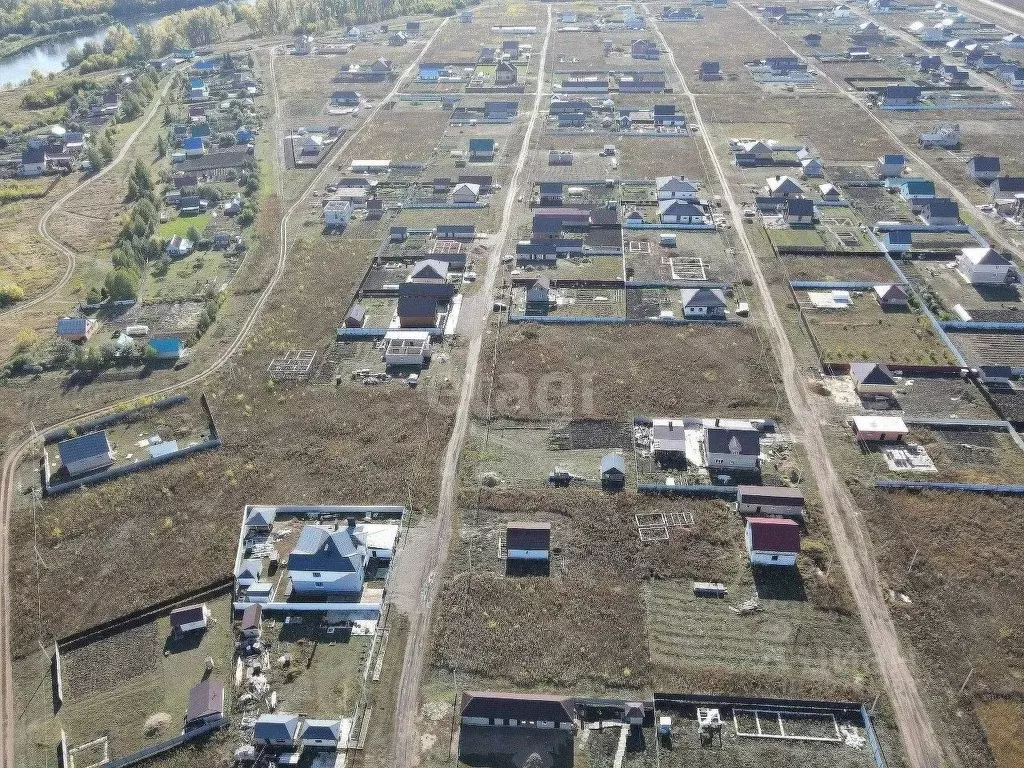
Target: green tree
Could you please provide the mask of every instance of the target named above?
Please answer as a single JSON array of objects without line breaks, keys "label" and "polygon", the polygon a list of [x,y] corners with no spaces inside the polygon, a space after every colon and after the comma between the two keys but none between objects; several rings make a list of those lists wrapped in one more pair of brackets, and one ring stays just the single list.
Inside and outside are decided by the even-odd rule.
[{"label": "green tree", "polygon": [[113,300],[117,301],[137,298],[139,278],[138,273],[127,269],[117,268],[108,273],[104,283],[104,287],[108,296]]},{"label": "green tree", "polygon": [[24,297],[24,291],[22,287],[14,283],[0,283],[0,307],[7,306],[23,299]]},{"label": "green tree", "polygon": [[156,145],[156,150],[159,158],[165,157],[167,152],[167,141],[162,132],[158,137]]}]

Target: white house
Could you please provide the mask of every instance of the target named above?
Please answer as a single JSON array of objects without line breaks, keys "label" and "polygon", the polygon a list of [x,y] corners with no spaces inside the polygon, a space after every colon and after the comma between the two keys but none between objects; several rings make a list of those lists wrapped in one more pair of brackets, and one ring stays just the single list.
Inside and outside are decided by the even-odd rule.
[{"label": "white house", "polygon": [[894,178],[901,177],[907,164],[905,156],[901,154],[888,154],[878,158],[876,165],[876,172],[879,178]]},{"label": "white house", "polygon": [[721,319],[725,317],[727,304],[724,292],[719,288],[697,288],[681,289],[681,301],[684,317],[699,319]]},{"label": "white house", "polygon": [[663,176],[656,178],[657,200],[696,200],[700,183],[696,181],[677,176]]},{"label": "white house", "polygon": [[774,197],[787,197],[795,195],[801,195],[806,191],[796,180],[789,176],[777,175],[767,179],[766,189],[769,194]]},{"label": "white house", "polygon": [[751,485],[739,485],[737,489],[737,512],[741,515],[746,516],[750,515],[758,517],[786,517],[803,518],[805,505],[804,495],[800,489],[791,487]]},{"label": "white house", "polygon": [[862,396],[870,396],[893,397],[898,384],[886,365],[868,362],[855,362],[850,364],[850,376],[853,382],[856,393]]},{"label": "white house", "polygon": [[253,741],[258,744],[280,747],[288,747],[295,746],[298,742],[302,727],[302,722],[298,715],[287,713],[266,713],[259,716],[256,720],[253,727]]},{"label": "white house", "polygon": [[760,447],[760,433],[754,428],[707,426],[704,431],[704,446],[708,470],[725,469],[757,469],[759,465]]},{"label": "white house", "polygon": [[328,227],[346,227],[350,220],[353,212],[353,203],[348,200],[330,200],[324,207],[324,213],[325,225]]},{"label": "white house", "polygon": [[755,565],[778,566],[794,566],[800,550],[800,527],[796,521],[788,518],[764,517],[752,517],[747,519],[746,532],[746,544],[751,564]]},{"label": "white house", "polygon": [[549,560],[550,549],[551,523],[509,522],[506,531],[506,547],[508,560]]},{"label": "white house", "polygon": [[972,284],[1002,284],[1007,283],[1013,263],[990,247],[973,247],[963,248],[957,258],[957,270],[965,280]]},{"label": "white house", "polygon": [[480,193],[480,185],[473,183],[467,183],[463,182],[456,185],[453,192],[453,202],[458,203],[474,203],[478,202]]},{"label": "white house", "polygon": [[704,213],[701,207],[691,202],[678,200],[661,200],[659,204],[659,221],[664,224],[684,224],[695,225],[704,223]]},{"label": "white house", "polygon": [[336,749],[341,739],[342,725],[339,720],[308,719],[303,722],[300,741],[303,748],[318,749]]},{"label": "white house", "polygon": [[836,6],[833,10],[833,16],[836,18],[849,18],[852,14],[852,8],[848,5],[842,4]]},{"label": "white house", "polygon": [[364,579],[364,568],[368,558],[364,531],[351,519],[346,526],[332,529],[324,526],[308,524],[303,527],[295,547],[288,558],[288,570],[294,592],[298,594],[357,594],[361,592]]},{"label": "white house", "polygon": [[1001,171],[1001,162],[999,157],[975,155],[968,160],[967,169],[968,175],[973,179],[979,181],[990,182],[998,178]]},{"label": "white house", "polygon": [[179,235],[174,235],[168,243],[165,249],[166,254],[171,257],[179,257],[187,255],[191,252],[193,245],[189,238]]},{"label": "white house", "polygon": [[801,160],[802,174],[804,178],[819,178],[823,176],[823,166],[819,159],[815,158],[806,158]]},{"label": "white house", "polygon": [[449,267],[448,263],[437,259],[423,259],[415,263],[407,279],[407,282],[418,283],[447,283]]}]

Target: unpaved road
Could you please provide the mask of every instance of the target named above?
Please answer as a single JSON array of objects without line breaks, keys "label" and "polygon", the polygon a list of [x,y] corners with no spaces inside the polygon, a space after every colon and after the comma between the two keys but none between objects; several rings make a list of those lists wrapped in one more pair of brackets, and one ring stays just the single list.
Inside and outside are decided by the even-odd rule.
[{"label": "unpaved road", "polygon": [[944,764],[944,750],[936,734],[905,657],[883,594],[871,543],[862,523],[857,505],[835,470],[820,427],[818,410],[807,390],[805,379],[800,373],[782,321],[775,307],[755,250],[746,233],[741,210],[732,193],[720,159],[713,146],[694,95],[690,90],[669,46],[656,22],[652,21],[654,30],[691,105],[693,122],[697,125],[708,156],[715,169],[722,196],[730,211],[733,225],[743,245],[773,338],[788,402],[801,431],[831,532],[838,559],[846,574],[889,695],[911,768],[941,768]]},{"label": "unpaved road", "polygon": [[[3,589],[0,605],[0,726],[0,768],[14,765],[14,728],[16,720],[13,691],[10,638],[9,525],[15,499],[18,467],[37,442],[30,434],[9,448],[0,467],[0,583]],[[234,338],[218,358],[205,369],[181,381],[144,394],[139,397],[159,397],[188,387],[204,380],[220,370],[242,346],[248,334],[256,324],[272,292],[285,273],[289,240],[288,229],[291,218],[327,174],[335,172],[333,162],[327,161],[322,170],[313,177],[281,219],[278,234],[278,244],[275,271]],[[416,58],[398,78],[393,89],[368,113],[366,118],[341,144],[329,160],[343,153],[390,99],[394,98],[403,82],[414,72],[430,43],[447,23],[445,18]],[[279,138],[282,134],[279,117],[281,104],[275,73],[276,45],[271,48],[268,73],[275,110],[267,126]],[[74,419],[40,428],[41,433],[74,422],[96,418],[110,411],[117,404],[113,404],[76,415]],[[271,162],[275,186],[280,196],[282,192],[281,163],[279,158]],[[275,149],[275,158],[281,153]]]},{"label": "unpaved road", "polygon": [[419,599],[409,614],[409,633],[398,689],[395,720],[395,767],[412,768],[419,763],[420,747],[417,724],[420,705],[420,691],[429,640],[431,608],[437,596],[450,538],[455,505],[459,458],[467,432],[483,337],[487,327],[491,296],[501,268],[501,255],[509,233],[513,207],[517,202],[522,173],[527,164],[530,147],[544,92],[544,76],[552,24],[552,6],[548,5],[546,26],[534,103],[516,166],[507,188],[501,228],[490,240],[494,244],[479,295],[484,300],[473,303],[472,316],[460,317],[460,331],[470,342],[454,427],[446,448],[437,514],[430,524],[430,557],[414,561],[419,573],[404,575],[406,579],[422,585]]}]

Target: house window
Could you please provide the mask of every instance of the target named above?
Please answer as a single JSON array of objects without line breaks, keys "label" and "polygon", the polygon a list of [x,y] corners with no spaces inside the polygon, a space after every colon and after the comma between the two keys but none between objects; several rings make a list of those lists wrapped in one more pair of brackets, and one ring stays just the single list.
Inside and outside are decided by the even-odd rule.
[{"label": "house window", "polygon": [[770,561],[777,561],[779,560],[779,556],[777,555],[772,555],[770,559],[772,560]]},{"label": "house window", "polygon": [[323,583],[321,582],[314,582],[314,586],[318,588],[322,588],[323,587]]},{"label": "house window", "polygon": [[321,577],[321,573],[319,572],[313,572],[314,579],[315,578],[319,578]]}]

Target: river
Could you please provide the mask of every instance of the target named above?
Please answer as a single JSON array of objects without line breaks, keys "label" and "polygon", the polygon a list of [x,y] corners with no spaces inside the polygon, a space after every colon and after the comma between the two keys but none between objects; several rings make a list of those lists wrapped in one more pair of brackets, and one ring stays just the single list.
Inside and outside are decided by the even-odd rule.
[{"label": "river", "polygon": [[8,88],[19,84],[29,78],[35,69],[44,75],[62,71],[66,66],[67,53],[74,47],[79,47],[88,42],[102,42],[106,34],[106,26],[89,33],[80,33],[73,37],[39,45],[27,49],[0,61],[0,88]]}]

